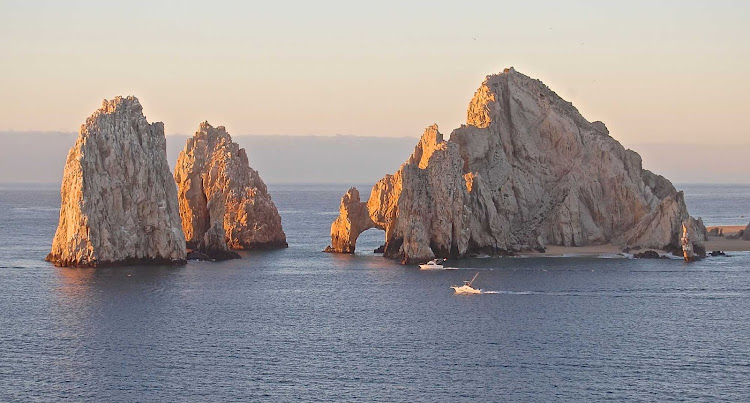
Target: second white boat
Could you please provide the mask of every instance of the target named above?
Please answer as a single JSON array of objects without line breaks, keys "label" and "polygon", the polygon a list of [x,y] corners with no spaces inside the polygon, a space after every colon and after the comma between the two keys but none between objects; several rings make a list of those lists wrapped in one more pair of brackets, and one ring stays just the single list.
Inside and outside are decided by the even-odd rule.
[{"label": "second white boat", "polygon": [[437,270],[444,269],[443,263],[445,262],[445,259],[435,259],[433,260],[427,262],[427,263],[419,265],[421,271],[422,270]]}]

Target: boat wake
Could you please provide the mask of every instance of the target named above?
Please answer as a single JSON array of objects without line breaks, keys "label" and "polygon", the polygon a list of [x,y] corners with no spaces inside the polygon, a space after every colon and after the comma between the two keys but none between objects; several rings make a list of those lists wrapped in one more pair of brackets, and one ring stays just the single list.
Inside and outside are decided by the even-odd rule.
[{"label": "boat wake", "polygon": [[495,294],[516,295],[527,295],[546,294],[544,293],[530,291],[482,291],[482,294]]}]

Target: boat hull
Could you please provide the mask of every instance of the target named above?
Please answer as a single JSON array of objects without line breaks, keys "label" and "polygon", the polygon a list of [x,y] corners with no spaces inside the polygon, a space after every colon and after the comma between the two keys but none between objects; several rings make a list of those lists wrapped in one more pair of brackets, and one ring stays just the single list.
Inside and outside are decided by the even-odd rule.
[{"label": "boat hull", "polygon": [[476,289],[472,287],[465,285],[461,286],[451,286],[455,293],[456,294],[468,295],[471,294],[479,294],[481,293],[481,289]]}]

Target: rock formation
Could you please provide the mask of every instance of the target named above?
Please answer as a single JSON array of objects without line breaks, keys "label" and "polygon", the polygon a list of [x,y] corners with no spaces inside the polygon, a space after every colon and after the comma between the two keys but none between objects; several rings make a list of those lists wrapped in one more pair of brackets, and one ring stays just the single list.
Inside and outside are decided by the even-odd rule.
[{"label": "rock formation", "polygon": [[117,97],[110,101],[104,101],[101,107],[81,126],[76,144],[69,151],[62,180],[60,217],[51,252],[46,259],[60,266],[96,267],[109,265],[145,263],[166,264],[184,263],[186,258],[185,241],[181,226],[177,200],[177,190],[166,159],[166,141],[162,122],[148,124],[138,99],[132,97]]},{"label": "rock formation", "polygon": [[750,222],[743,231],[742,235],[742,239],[745,240],[750,240]]},{"label": "rock formation", "polygon": [[357,237],[366,230],[377,226],[369,217],[368,206],[361,202],[359,192],[356,188],[350,188],[342,198],[339,217],[332,223],[331,231],[332,245],[325,249],[326,252],[354,253]]},{"label": "rock formation", "polygon": [[216,259],[227,253],[228,249],[262,249],[287,247],[286,237],[281,224],[281,218],[258,172],[250,168],[245,150],[240,148],[231,138],[223,126],[214,128],[207,122],[203,122],[194,136],[187,141],[185,148],[180,154],[176,165],[174,178],[178,187],[179,210],[188,248],[196,248]]},{"label": "rock formation", "polygon": [[695,256],[693,245],[690,239],[690,232],[687,225],[683,222],[682,229],[682,233],[681,242],[683,254],[684,261],[689,263],[696,260],[696,254]]},{"label": "rock formation", "polygon": [[639,253],[635,253],[632,258],[639,259],[669,259],[669,257],[660,255],[659,253],[653,250],[646,250],[646,251]]},{"label": "rock formation", "polygon": [[[510,68],[500,74],[488,76],[470,102],[466,124],[454,130],[447,142],[434,124],[427,128],[411,156],[394,175],[387,175],[374,186],[367,202],[360,202],[357,190],[352,188],[342,199],[341,213],[332,226],[330,251],[352,253],[359,233],[373,227],[385,230],[385,256],[411,263],[439,257],[459,257],[475,253],[505,254],[533,250],[543,251],[545,245],[581,246],[611,243],[625,247],[665,249],[681,253],[682,222],[689,219],[683,196],[667,179],[642,168],[640,156],[613,140],[603,122],[590,123],[568,102],[562,99],[541,82],[528,77]],[[696,236],[691,238],[699,248],[706,230],[700,221],[690,220]]]}]

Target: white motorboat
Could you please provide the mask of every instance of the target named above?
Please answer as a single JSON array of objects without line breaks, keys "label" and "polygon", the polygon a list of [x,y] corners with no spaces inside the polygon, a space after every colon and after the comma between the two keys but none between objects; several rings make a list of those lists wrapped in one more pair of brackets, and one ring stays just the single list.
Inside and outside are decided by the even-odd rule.
[{"label": "white motorboat", "polygon": [[479,273],[476,273],[474,277],[473,277],[471,281],[464,281],[464,284],[460,286],[453,285],[452,288],[456,294],[481,294],[481,289],[474,288],[472,285],[474,281],[477,277]]},{"label": "white motorboat", "polygon": [[443,264],[445,261],[445,259],[433,259],[435,260],[431,260],[424,264],[419,264],[420,270],[437,270],[442,269],[444,268]]}]

